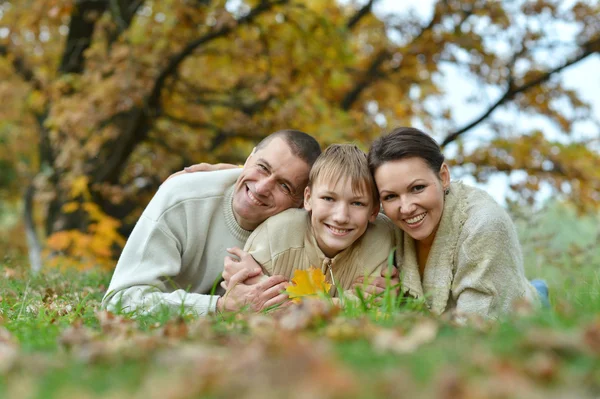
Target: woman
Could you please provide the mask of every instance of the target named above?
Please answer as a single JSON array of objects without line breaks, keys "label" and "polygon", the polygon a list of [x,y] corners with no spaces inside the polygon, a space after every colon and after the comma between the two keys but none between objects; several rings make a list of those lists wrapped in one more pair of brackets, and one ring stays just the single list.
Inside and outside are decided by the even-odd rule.
[{"label": "woman", "polygon": [[432,312],[439,314],[450,311],[479,314],[485,317],[494,317],[510,311],[514,300],[520,298],[533,302],[539,301],[537,292],[524,275],[522,254],[515,227],[506,211],[482,190],[450,180],[450,171],[439,146],[432,138],[417,129],[403,127],[375,140],[368,154],[369,166],[375,178],[384,212],[400,230],[397,239],[396,262],[401,274],[403,293],[415,297],[424,297]]}]

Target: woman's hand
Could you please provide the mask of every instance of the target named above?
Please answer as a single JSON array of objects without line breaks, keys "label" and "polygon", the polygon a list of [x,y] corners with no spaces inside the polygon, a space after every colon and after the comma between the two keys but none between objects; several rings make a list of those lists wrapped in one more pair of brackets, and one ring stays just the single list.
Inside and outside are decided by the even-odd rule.
[{"label": "woman's hand", "polygon": [[386,264],[381,271],[380,276],[374,277],[367,277],[367,283],[365,286],[365,277],[361,276],[356,279],[353,285],[353,290],[354,292],[358,286],[366,294],[369,296],[374,295],[380,295],[386,290],[388,278],[394,294],[396,294],[400,283],[398,269],[394,267],[389,268]]},{"label": "woman's hand", "polygon": [[168,177],[165,181],[176,176],[187,173],[202,172],[206,172],[238,168],[239,166],[227,163],[210,164],[208,163],[200,163],[184,168],[184,170],[174,173]]},{"label": "woman's hand", "polygon": [[224,270],[222,274],[224,281],[221,286],[226,289],[232,276],[242,270],[246,269],[250,271],[250,275],[243,283],[247,285],[250,285],[258,283],[266,277],[262,272],[261,267],[248,252],[246,252],[237,247],[227,248],[227,252],[236,257],[226,256],[224,262]]}]

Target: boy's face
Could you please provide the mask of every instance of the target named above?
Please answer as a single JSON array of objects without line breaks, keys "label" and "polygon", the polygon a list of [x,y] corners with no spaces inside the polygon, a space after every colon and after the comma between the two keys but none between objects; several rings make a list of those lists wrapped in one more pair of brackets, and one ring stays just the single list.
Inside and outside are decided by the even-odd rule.
[{"label": "boy's face", "polygon": [[340,179],[336,186],[317,180],[312,186],[305,189],[304,204],[305,209],[311,213],[311,223],[319,247],[327,257],[332,258],[351,245],[364,234],[370,221],[374,221],[379,211],[379,204],[373,204],[372,197],[365,189],[354,194],[350,179]]}]

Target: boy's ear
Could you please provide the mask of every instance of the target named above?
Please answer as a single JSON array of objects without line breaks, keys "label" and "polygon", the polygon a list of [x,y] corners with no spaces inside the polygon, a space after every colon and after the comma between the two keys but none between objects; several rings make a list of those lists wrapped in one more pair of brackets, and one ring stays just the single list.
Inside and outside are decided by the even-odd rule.
[{"label": "boy's ear", "polygon": [[374,222],[378,215],[380,211],[380,204],[378,201],[373,207],[372,212],[369,218],[369,222]]},{"label": "boy's ear", "polygon": [[305,209],[310,212],[312,209],[310,202],[311,196],[311,191],[309,186],[308,185],[305,189],[304,194],[304,209]]}]

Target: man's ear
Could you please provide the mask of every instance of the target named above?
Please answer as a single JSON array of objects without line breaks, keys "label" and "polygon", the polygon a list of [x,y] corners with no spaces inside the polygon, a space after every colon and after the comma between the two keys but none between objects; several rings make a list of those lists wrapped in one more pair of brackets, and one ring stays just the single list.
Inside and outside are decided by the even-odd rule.
[{"label": "man's ear", "polygon": [[440,169],[439,175],[442,183],[443,189],[445,190],[450,187],[450,183],[451,179],[450,172],[449,168],[446,163],[443,163]]},{"label": "man's ear", "polygon": [[244,164],[244,168],[248,164],[252,157],[255,153],[256,151],[256,147],[254,147],[251,153],[247,158]]},{"label": "man's ear", "polygon": [[309,186],[307,186],[304,191],[304,209],[305,209],[310,212],[312,209],[311,202],[310,204],[311,196],[311,191]]}]

